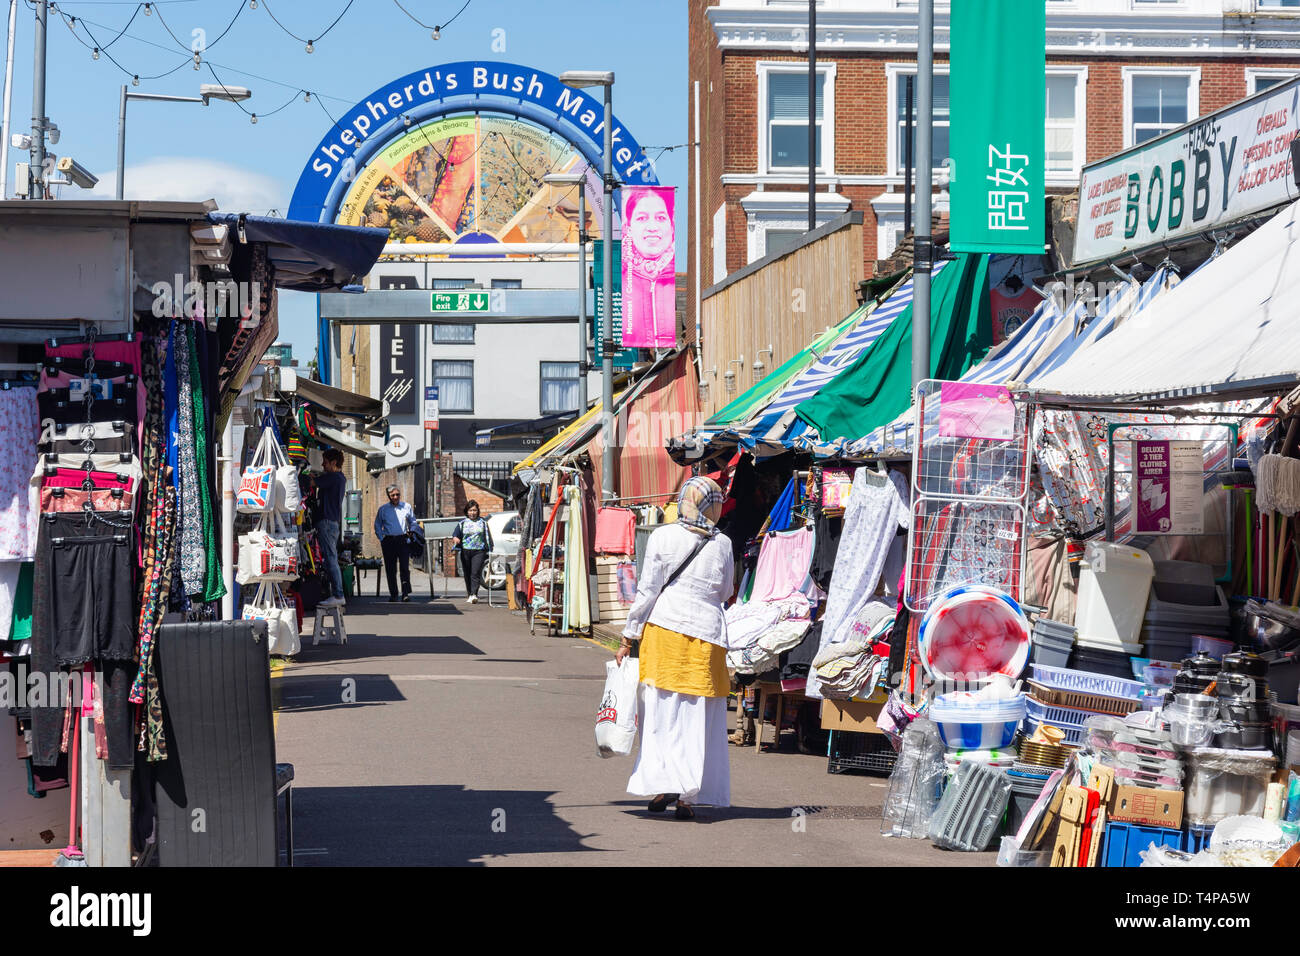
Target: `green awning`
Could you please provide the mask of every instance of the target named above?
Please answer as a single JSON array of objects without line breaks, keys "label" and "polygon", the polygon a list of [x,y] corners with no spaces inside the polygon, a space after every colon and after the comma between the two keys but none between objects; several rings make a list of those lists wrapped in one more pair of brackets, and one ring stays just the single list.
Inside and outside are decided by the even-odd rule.
[{"label": "green awning", "polygon": [[[892,421],[911,405],[912,305],[908,306],[861,356],[816,395],[798,405],[794,411],[825,440],[862,438],[879,426]],[[931,378],[955,380],[984,356],[991,343],[991,322],[988,293],[988,255],[961,254],[934,278],[931,296]]]},{"label": "green awning", "polygon": [[705,427],[723,426],[746,421],[756,416],[774,395],[830,348],[838,338],[856,325],[867,314],[867,306],[860,306],[839,324],[823,332],[806,348],[797,353],[712,416],[705,422]]}]

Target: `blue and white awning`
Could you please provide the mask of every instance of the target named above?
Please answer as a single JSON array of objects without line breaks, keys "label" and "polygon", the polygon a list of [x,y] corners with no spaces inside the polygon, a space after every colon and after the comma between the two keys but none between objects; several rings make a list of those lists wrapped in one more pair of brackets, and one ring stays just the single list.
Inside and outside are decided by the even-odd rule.
[{"label": "blue and white awning", "polygon": [[[863,318],[860,324],[841,338],[828,352],[795,378],[768,404],[763,413],[736,430],[740,445],[757,456],[773,455],[798,446],[800,437],[815,431],[795,415],[795,407],[816,393],[854,363],[911,304],[913,297],[913,280],[910,276],[896,291]],[[935,276],[950,263],[945,261],[934,264]]]}]

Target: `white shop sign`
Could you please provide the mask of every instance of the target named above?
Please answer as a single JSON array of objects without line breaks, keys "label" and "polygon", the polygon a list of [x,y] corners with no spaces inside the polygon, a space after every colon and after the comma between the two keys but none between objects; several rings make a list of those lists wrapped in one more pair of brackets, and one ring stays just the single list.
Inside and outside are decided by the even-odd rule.
[{"label": "white shop sign", "polygon": [[1073,261],[1077,265],[1113,258],[1123,253],[1213,229],[1297,199],[1289,146],[1297,134],[1297,101],[1300,96],[1300,76],[1113,157],[1083,167]]}]

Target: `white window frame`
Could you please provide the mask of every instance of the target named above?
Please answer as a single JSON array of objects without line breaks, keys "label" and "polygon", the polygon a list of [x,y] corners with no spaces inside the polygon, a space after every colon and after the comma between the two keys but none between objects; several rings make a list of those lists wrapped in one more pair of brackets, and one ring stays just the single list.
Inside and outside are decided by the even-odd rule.
[{"label": "white window frame", "polygon": [[[900,107],[898,99],[898,79],[903,76],[916,74],[918,66],[914,63],[886,63],[887,104],[887,167],[890,175],[901,179],[906,175],[903,165],[897,161],[900,137],[898,129],[897,115]],[[947,172],[941,164],[945,157],[932,156],[933,167],[936,175]],[[949,68],[947,64],[934,63],[934,71],[936,75],[949,75]]]},{"label": "white window frame", "polygon": [[1135,145],[1133,133],[1133,80],[1135,76],[1180,76],[1188,79],[1188,110],[1187,123],[1200,116],[1199,97],[1199,88],[1201,80],[1201,71],[1199,67],[1122,66],[1121,70],[1123,81],[1123,147],[1127,149]]},{"label": "white window frame", "polygon": [[1247,97],[1255,95],[1259,91],[1254,89],[1255,81],[1261,78],[1275,78],[1283,80],[1294,79],[1299,71],[1286,69],[1266,68],[1254,68],[1248,67],[1245,69],[1246,93]]},{"label": "white window frame", "polygon": [[[470,384],[470,407],[466,409],[456,409],[448,407],[446,403],[445,390],[440,389],[439,398],[440,413],[463,415],[473,415],[476,398],[475,391],[476,367],[473,359],[442,357],[433,357],[430,372],[430,381],[434,386],[438,385],[442,378],[459,381],[468,380]],[[469,364],[471,373],[467,376],[439,376],[437,366],[441,362],[461,364]]]},{"label": "white window frame", "polygon": [[[570,409],[556,409],[548,410],[543,403],[547,381],[570,383],[580,388],[582,373],[578,362],[572,362],[564,360],[541,360],[539,364],[539,415],[544,416],[558,414],[564,414],[574,411],[581,411],[577,407]],[[576,373],[571,377],[548,376],[545,369],[549,365],[557,365],[572,366]],[[577,398],[575,393],[575,404]]]},{"label": "white window frame", "polygon": [[[775,73],[800,75],[807,78],[807,66],[796,61],[759,61],[756,65],[758,85],[758,174],[763,175],[793,175],[807,172],[807,166],[771,168],[769,152],[768,77]],[[835,164],[834,152],[835,132],[835,109],[834,90],[837,64],[832,61],[817,64],[817,72],[825,77],[823,81],[823,112],[821,126],[822,144],[822,163],[816,170],[819,175],[833,175]]]},{"label": "white window frame", "polygon": [[1046,183],[1054,185],[1077,183],[1081,175],[1082,165],[1086,163],[1087,137],[1087,92],[1088,66],[1057,66],[1049,64],[1046,70],[1046,76],[1075,76],[1075,105],[1074,158],[1073,171],[1068,174],[1057,172],[1045,171]]}]

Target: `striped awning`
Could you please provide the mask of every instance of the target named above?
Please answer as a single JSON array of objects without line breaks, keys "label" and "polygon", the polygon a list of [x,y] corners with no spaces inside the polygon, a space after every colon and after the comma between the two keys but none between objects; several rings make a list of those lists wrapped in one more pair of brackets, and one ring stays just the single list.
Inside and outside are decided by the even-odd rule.
[{"label": "striped awning", "polygon": [[[829,351],[796,377],[768,404],[763,413],[736,430],[740,446],[759,457],[781,453],[795,446],[796,439],[807,430],[806,423],[801,423],[795,414],[795,407],[816,393],[854,363],[911,304],[914,288],[910,275],[893,293],[862,319],[860,323],[841,337]],[[950,264],[947,260],[935,264],[934,276]]]}]

